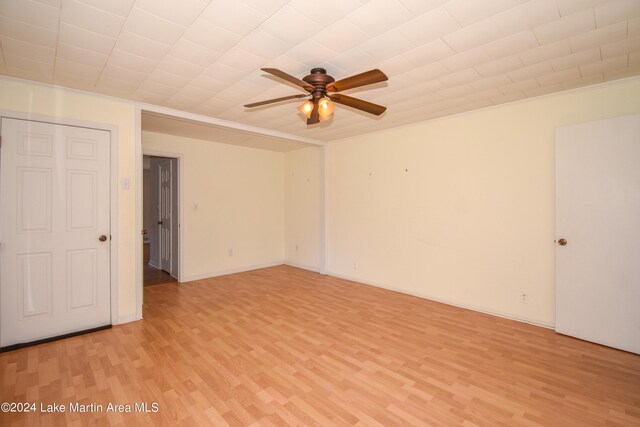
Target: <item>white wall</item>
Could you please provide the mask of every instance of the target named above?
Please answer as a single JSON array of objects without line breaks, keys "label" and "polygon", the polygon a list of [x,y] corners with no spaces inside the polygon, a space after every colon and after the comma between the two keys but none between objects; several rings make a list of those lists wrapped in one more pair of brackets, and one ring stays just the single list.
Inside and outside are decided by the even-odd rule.
[{"label": "white wall", "polygon": [[[554,246],[554,131],[559,126],[640,112],[640,79],[636,78],[606,85],[562,93],[479,111],[332,142],[326,149],[328,158],[328,217],[329,273],[450,303],[545,325],[553,325],[555,320]],[[519,302],[521,292],[528,294],[528,304]]]},{"label": "white wall", "polygon": [[285,213],[286,235],[286,260],[288,264],[318,272],[321,268],[322,232],[322,155],[320,147],[309,147],[286,153],[286,190]]},{"label": "white wall", "polygon": [[[269,265],[283,263],[285,258],[285,207],[285,157],[283,153],[198,140],[148,132],[142,132],[143,151],[182,153],[182,167],[183,213],[181,224],[184,239],[183,246],[183,267],[182,280],[186,281]],[[234,253],[230,257],[229,249]]]},{"label": "white wall", "polygon": [[135,261],[135,237],[140,231],[136,231],[135,222],[136,215],[135,202],[136,175],[135,170],[135,108],[132,102],[78,92],[61,88],[0,77],[0,109],[10,111],[103,124],[117,127],[117,159],[113,159],[117,164],[117,174],[118,182],[125,178],[130,180],[130,190],[114,189],[117,193],[118,207],[117,224],[117,241],[111,242],[118,247],[117,271],[119,320],[114,318],[114,322],[134,320],[136,312]]}]

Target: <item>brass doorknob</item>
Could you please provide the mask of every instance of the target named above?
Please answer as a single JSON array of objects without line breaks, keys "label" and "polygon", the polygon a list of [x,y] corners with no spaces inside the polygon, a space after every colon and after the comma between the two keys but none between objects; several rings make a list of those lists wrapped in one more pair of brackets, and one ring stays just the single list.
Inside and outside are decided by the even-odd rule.
[{"label": "brass doorknob", "polygon": [[105,242],[107,240],[107,236],[105,235],[100,235],[98,239],[101,242]]},{"label": "brass doorknob", "polygon": [[567,240],[563,238],[562,238],[558,240],[558,244],[561,246],[563,246],[567,245]]}]

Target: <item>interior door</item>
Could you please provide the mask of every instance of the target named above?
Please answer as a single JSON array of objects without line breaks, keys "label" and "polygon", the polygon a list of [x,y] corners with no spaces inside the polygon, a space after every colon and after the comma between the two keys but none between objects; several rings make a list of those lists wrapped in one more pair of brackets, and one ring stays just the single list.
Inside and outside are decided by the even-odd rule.
[{"label": "interior door", "polygon": [[171,189],[172,176],[171,159],[165,159],[159,162],[160,186],[159,210],[160,210],[159,218],[160,232],[160,268],[165,271],[171,273],[172,241],[172,187]]},{"label": "interior door", "polygon": [[640,115],[636,115],[559,128],[556,135],[556,219],[557,223],[556,272],[556,331],[583,339],[640,354]]},{"label": "interior door", "polygon": [[23,120],[2,118],[1,126],[2,140],[0,170],[0,233],[0,346],[4,347],[107,325],[111,323],[110,300],[110,134],[106,131]]}]

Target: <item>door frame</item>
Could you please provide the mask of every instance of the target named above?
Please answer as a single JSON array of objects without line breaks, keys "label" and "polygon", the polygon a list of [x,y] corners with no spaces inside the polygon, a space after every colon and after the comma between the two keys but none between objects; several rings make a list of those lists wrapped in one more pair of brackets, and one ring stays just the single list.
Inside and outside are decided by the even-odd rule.
[{"label": "door frame", "polygon": [[119,245],[118,232],[118,199],[119,179],[117,167],[118,151],[117,143],[118,141],[118,127],[110,124],[80,120],[63,117],[52,116],[5,110],[0,110],[0,120],[4,118],[33,121],[59,125],[87,128],[109,132],[110,152],[110,163],[109,167],[110,173],[110,233],[111,237],[110,248],[110,323],[115,324],[119,323],[118,297],[118,249]]},{"label": "door frame", "polygon": [[[183,154],[179,153],[156,150],[149,150],[143,148],[140,160],[140,165],[141,169],[144,156],[165,157],[165,158],[176,159],[177,171],[176,175],[178,182],[178,225],[178,229],[177,233],[178,239],[178,273],[176,278],[178,282],[182,282],[184,267],[184,206],[183,200],[184,190]],[[143,287],[142,279],[137,286],[140,296],[140,301],[142,301]],[[137,203],[143,206],[142,194],[140,194]],[[140,235],[140,252],[142,249],[142,235]],[[142,267],[142,258],[139,263]],[[172,252],[172,257],[175,255]]]}]

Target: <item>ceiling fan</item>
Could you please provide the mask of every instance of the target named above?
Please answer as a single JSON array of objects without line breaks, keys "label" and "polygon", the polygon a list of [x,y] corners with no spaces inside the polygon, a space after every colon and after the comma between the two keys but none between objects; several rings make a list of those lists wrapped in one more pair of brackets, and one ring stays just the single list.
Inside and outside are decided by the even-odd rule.
[{"label": "ceiling fan", "polygon": [[376,115],[380,115],[385,111],[386,107],[356,98],[338,93],[342,91],[388,80],[388,78],[382,71],[375,69],[336,81],[333,77],[327,74],[324,68],[313,68],[310,74],[301,79],[274,68],[260,68],[264,71],[284,80],[297,85],[308,93],[294,95],[248,104],[243,106],[250,108],[292,99],[310,97],[307,101],[297,108],[307,116],[307,125],[315,124],[333,115],[334,106],[331,101],[364,111]]}]

